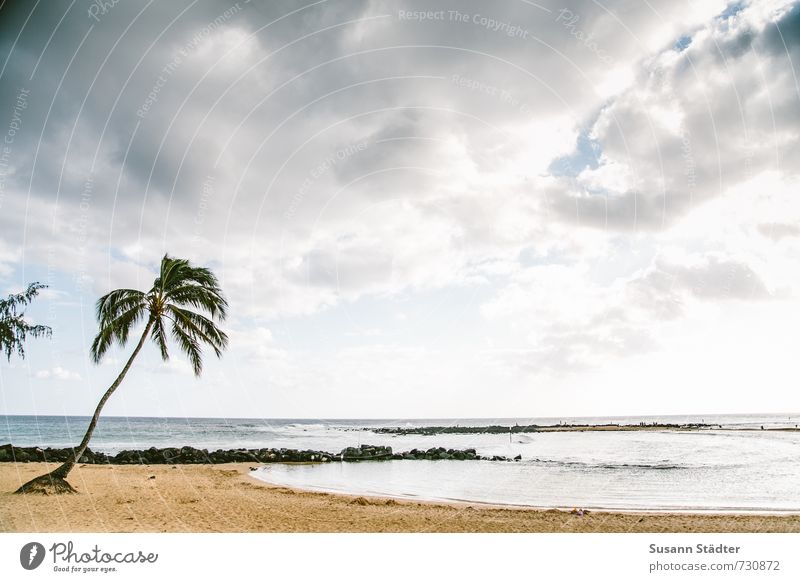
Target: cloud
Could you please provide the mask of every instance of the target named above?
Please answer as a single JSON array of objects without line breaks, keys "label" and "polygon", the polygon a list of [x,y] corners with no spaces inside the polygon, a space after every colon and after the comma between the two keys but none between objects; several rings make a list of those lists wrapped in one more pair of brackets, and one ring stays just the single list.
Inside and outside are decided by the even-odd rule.
[{"label": "cloud", "polygon": [[[768,171],[796,172],[797,156],[795,145],[798,133],[798,92],[790,54],[795,50],[792,32],[796,26],[797,6],[789,2],[752,3],[731,16],[714,18],[693,32],[687,48],[662,50],[643,62],[635,83],[604,106],[588,132],[601,149],[599,167],[580,172],[572,181],[563,178],[563,189],[555,192],[553,210],[564,219],[587,226],[623,230],[658,230],[670,227],[696,208],[753,176]],[[786,44],[775,42],[785,30]],[[764,75],[765,69],[782,73]]]},{"label": "cloud", "polygon": [[288,355],[287,351],[279,347],[274,338],[272,333],[268,328],[259,326],[254,328],[238,329],[231,330],[229,335],[231,342],[249,363],[256,363],[270,365],[276,362],[286,361]]},{"label": "cloud", "polygon": [[[29,259],[81,266],[81,286],[102,293],[114,276],[144,276],[134,263],[149,265],[166,250],[219,262],[231,281],[235,300],[277,315],[305,314],[363,295],[405,290],[462,281],[472,263],[514,255],[545,229],[547,211],[568,212],[558,204],[546,210],[521,196],[553,159],[569,151],[579,124],[598,105],[593,85],[605,83],[609,67],[565,28],[554,23],[556,15],[531,6],[501,5],[488,10],[481,2],[444,2],[447,21],[423,24],[401,20],[397,2],[346,2],[302,9],[290,4],[244,5],[226,18],[218,5],[198,6],[182,13],[178,6],[115,6],[89,34],[62,85],[39,142],[47,111],[40,98],[55,90],[55,73],[93,23],[79,10],[68,11],[59,26],[67,45],[41,55],[23,132],[15,145],[14,164],[19,170],[7,186],[20,194],[7,216],[25,212],[54,219],[24,224]],[[369,209],[372,226],[397,219],[391,200],[403,200],[412,214],[439,213],[417,224],[422,237],[464,240],[442,250],[440,263],[421,264],[436,255],[423,248],[407,257],[415,266],[402,265],[409,238],[382,239],[383,257],[365,246],[339,255],[340,265],[332,265],[332,242],[345,240],[352,218]],[[621,67],[633,67],[640,58],[642,48],[619,37],[616,24],[592,2],[580,2],[570,9]],[[640,38],[667,40],[673,28],[698,24],[712,9],[680,11],[663,1],[658,17],[648,10],[628,9],[625,25]],[[6,74],[22,82],[40,56],[42,31],[52,30],[60,19],[37,11],[16,46]],[[501,35],[481,25],[481,14],[530,32],[528,40]],[[369,146],[316,176],[320,164],[359,142]],[[28,18],[26,8],[12,3],[5,26],[10,30]],[[248,293],[247,270],[270,284],[263,292]],[[161,87],[144,115],[137,115],[157,81]],[[22,238],[19,223],[3,225],[8,238]],[[628,222],[629,203],[618,204],[619,224]],[[286,268],[299,257],[307,277]],[[371,269],[385,270],[393,260],[394,281]],[[36,151],[40,160],[32,180],[27,180]],[[449,9],[469,16],[467,23],[449,16]],[[347,275],[346,282],[328,277],[332,269]],[[13,82],[4,88],[7,100],[13,100]],[[214,185],[209,194],[202,185],[211,175]],[[134,256],[119,251],[127,247],[141,249]]]},{"label": "cloud", "polygon": [[769,238],[778,241],[786,237],[796,237],[800,236],[800,226],[793,224],[774,222],[776,223],[762,223],[757,226],[760,233]]},{"label": "cloud", "polygon": [[[431,8],[425,3],[349,0],[303,5],[282,1],[238,4],[118,3],[96,23],[79,5],[43,9],[7,1],[0,10],[0,45],[9,58],[0,83],[1,111],[12,112],[22,89],[29,91],[2,177],[0,277],[7,287],[20,287],[30,276],[58,280],[56,335],[65,337],[67,303],[87,305],[101,294],[118,287],[150,288],[163,252],[189,258],[218,272],[232,307],[230,360],[242,365],[242,385],[275,385],[287,403],[298,389],[312,401],[333,384],[344,399],[351,373],[362,395],[377,380],[389,390],[407,385],[416,369],[447,385],[448,366],[463,369],[462,383],[525,385],[531,373],[584,372],[661,350],[669,331],[720,310],[734,322],[766,304],[793,306],[798,299],[799,205],[797,1],[628,2],[512,3],[442,0],[442,19],[419,22],[400,13]],[[185,361],[149,369],[189,374]],[[424,355],[404,351],[426,345]]]},{"label": "cloud", "polygon": [[67,381],[82,380],[82,376],[78,373],[58,366],[51,369],[39,370],[34,373],[34,377],[37,379],[46,380],[58,380]]},{"label": "cloud", "polygon": [[671,264],[667,261],[658,259],[653,267],[644,275],[631,283],[635,289],[651,296],[659,296],[658,303],[667,298],[671,298],[677,302],[679,295],[686,294],[701,300],[757,300],[769,298],[770,294],[764,283],[749,265],[730,259],[711,254],[696,258],[689,258],[682,264]]},{"label": "cloud", "polygon": [[698,305],[732,301],[751,301],[769,300],[772,296],[758,274],[748,265],[732,258],[711,253],[703,255],[683,256],[677,263],[664,256],[657,256],[650,265],[632,277],[616,279],[605,285],[595,280],[582,267],[544,266],[528,268],[515,274],[513,282],[481,307],[481,312],[488,321],[510,323],[516,330],[519,347],[499,350],[491,355],[490,361],[514,366],[523,373],[533,375],[574,373],[608,365],[613,361],[658,349],[660,333],[665,325],[684,317]]}]

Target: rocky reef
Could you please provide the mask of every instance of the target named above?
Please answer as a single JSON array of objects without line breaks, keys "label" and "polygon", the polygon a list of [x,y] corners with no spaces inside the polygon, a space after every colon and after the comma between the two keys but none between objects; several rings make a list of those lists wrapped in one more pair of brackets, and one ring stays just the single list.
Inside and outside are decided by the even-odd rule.
[{"label": "rocky reef", "polygon": [[[479,456],[474,449],[457,450],[441,448],[417,449],[395,454],[391,447],[368,445],[356,447],[347,447],[337,454],[322,451],[276,448],[217,450],[210,452],[206,449],[197,449],[189,446],[160,448],[152,447],[145,450],[123,450],[113,456],[87,449],[79,461],[83,464],[214,464],[244,462],[267,463],[301,463],[350,462],[392,460],[458,460],[519,461],[521,457],[512,459],[502,456]],[[70,448],[15,447],[10,444],[0,445],[0,462],[64,462],[74,455],[74,450]]]},{"label": "rocky reef", "polygon": [[548,425],[510,425],[466,426],[453,425],[449,426],[400,427],[367,427],[355,429],[380,434],[405,435],[424,435],[428,436],[440,434],[494,434],[556,432],[626,431],[691,430],[710,429],[719,426],[697,423],[683,424],[654,423],[624,424],[618,424],[614,423],[589,425],[566,424]]}]

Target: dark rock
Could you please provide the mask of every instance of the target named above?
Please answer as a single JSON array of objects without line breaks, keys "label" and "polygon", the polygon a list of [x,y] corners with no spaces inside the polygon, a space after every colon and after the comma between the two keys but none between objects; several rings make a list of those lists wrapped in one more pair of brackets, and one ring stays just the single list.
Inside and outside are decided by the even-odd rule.
[{"label": "dark rock", "polygon": [[[160,448],[154,447],[144,450],[122,450],[112,456],[87,449],[78,461],[84,464],[170,464],[216,464],[238,462],[257,462],[261,463],[296,462],[326,463],[340,461],[393,460],[483,460],[473,449],[446,449],[442,447],[432,447],[426,450],[415,449],[395,454],[389,446],[361,445],[357,447],[347,447],[337,455],[325,451],[265,448],[257,449],[234,449],[209,451],[188,446]],[[36,461],[63,462],[73,458],[75,451],[72,447],[62,449],[30,447],[14,447],[10,444],[0,445],[0,461],[32,462]],[[511,460],[501,456],[494,456],[485,460]]]},{"label": "dark rock", "polygon": [[339,457],[344,461],[379,460],[385,460],[393,458],[392,447],[366,445],[362,445],[358,448],[352,447],[348,447],[342,450]]},{"label": "dark rock", "polygon": [[161,450],[161,457],[163,457],[164,461],[168,463],[180,455],[180,450],[176,448],[166,448]]}]

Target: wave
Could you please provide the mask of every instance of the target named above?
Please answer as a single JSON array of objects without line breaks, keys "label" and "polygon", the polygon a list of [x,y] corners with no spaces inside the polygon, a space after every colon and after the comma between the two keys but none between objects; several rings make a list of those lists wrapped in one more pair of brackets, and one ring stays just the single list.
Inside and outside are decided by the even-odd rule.
[{"label": "wave", "polygon": [[310,430],[325,430],[329,428],[329,425],[316,423],[315,424],[309,423],[293,423],[288,425],[287,424],[287,428],[295,429]]},{"label": "wave", "polygon": [[536,458],[525,462],[529,464],[540,464],[570,467],[577,467],[591,469],[625,470],[634,469],[659,470],[680,470],[700,468],[699,467],[686,464],[672,463],[664,461],[655,463],[620,463],[596,462],[568,461]]},{"label": "wave", "polygon": [[226,426],[231,432],[235,432],[240,429],[247,429],[251,432],[290,433],[316,431],[325,431],[334,429],[336,428],[323,424],[292,423],[288,424],[264,422],[259,424],[250,424],[252,423],[231,425]]}]

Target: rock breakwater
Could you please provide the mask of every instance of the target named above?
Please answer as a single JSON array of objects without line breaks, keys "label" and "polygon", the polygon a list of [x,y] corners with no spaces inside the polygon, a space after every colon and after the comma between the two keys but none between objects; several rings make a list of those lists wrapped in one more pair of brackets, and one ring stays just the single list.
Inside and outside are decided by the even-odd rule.
[{"label": "rock breakwater", "polygon": [[[476,460],[503,461],[520,460],[521,456],[513,459],[502,456],[479,456],[475,449],[448,449],[436,447],[425,450],[415,449],[400,453],[394,453],[391,447],[368,445],[356,447],[347,447],[337,454],[323,451],[290,449],[283,448],[233,449],[209,451],[188,446],[159,448],[153,447],[142,450],[123,450],[113,455],[87,449],[78,462],[85,464],[115,464],[119,465],[142,464],[215,464],[245,462],[266,463],[306,463],[351,462],[390,460]],[[14,447],[10,444],[0,445],[0,462],[65,462],[75,454],[73,448]]]}]

